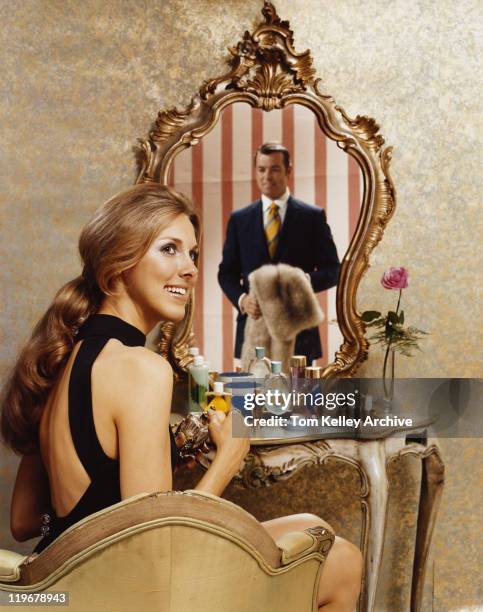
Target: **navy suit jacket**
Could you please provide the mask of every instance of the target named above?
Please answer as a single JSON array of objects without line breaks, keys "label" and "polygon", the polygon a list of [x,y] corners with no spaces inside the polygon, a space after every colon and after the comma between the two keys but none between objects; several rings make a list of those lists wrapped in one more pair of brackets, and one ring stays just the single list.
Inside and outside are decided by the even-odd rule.
[{"label": "navy suit jacket", "polygon": [[[263,223],[263,209],[261,199],[242,209],[233,212],[228,222],[226,238],[218,274],[219,283],[223,291],[238,311],[235,350],[235,357],[240,357],[243,341],[246,316],[239,312],[238,301],[242,294],[249,292],[248,275],[253,271],[268,263],[284,263],[300,268],[309,275],[314,292],[325,290],[337,284],[340,266],[336,248],[323,209],[302,202],[290,196],[288,200],[286,212],[276,252],[273,261],[269,256]],[[320,339],[318,328],[313,328],[302,332],[296,337],[295,354],[306,354],[309,366],[312,359],[318,359],[322,354]]]}]

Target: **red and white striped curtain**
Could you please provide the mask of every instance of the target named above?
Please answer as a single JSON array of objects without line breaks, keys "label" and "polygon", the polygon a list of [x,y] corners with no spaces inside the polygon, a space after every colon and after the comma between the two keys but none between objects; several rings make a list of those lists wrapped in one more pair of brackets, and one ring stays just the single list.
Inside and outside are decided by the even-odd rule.
[{"label": "red and white striped curtain", "polygon": [[[340,259],[344,256],[357,223],[362,195],[362,175],[356,162],[322,133],[311,110],[299,105],[269,112],[251,108],[248,104],[238,103],[226,108],[214,129],[195,146],[183,151],[173,162],[169,183],[176,189],[192,198],[201,214],[203,225],[203,234],[196,299],[194,331],[200,351],[210,363],[210,367],[219,371],[233,369],[234,363],[233,354],[236,311],[218,286],[217,275],[228,220],[232,211],[245,206],[261,197],[254,176],[253,153],[264,141],[281,141],[290,151],[293,170],[289,185],[292,195],[304,202],[320,206],[325,209]],[[336,318],[336,287],[317,294],[326,318],[320,328],[324,356],[319,361],[319,365],[324,365],[332,360],[342,341]]]}]

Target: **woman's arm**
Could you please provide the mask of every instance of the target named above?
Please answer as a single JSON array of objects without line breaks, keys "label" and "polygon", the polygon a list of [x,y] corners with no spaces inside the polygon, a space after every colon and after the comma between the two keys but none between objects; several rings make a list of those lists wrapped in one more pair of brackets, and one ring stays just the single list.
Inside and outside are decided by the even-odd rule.
[{"label": "woman's arm", "polygon": [[50,508],[50,495],[48,477],[40,455],[36,454],[22,456],[18,469],[11,502],[10,523],[12,535],[18,541],[23,541],[40,536],[42,514],[48,512]]},{"label": "woman's arm", "polygon": [[224,490],[231,480],[238,472],[242,462],[249,450],[250,446],[249,440],[245,438],[233,438],[232,433],[232,412],[227,416],[223,413],[219,411],[209,411],[208,414],[210,421],[209,428],[211,440],[215,443],[217,450],[215,457],[209,468],[195,488],[195,489],[221,496]]},{"label": "woman's arm", "polygon": [[[172,489],[172,478],[170,440],[168,427],[171,407],[173,378],[171,367],[163,357],[145,349],[129,349],[121,361],[116,364],[110,386],[114,391],[111,397],[115,423],[117,428],[119,447],[121,495],[123,499],[141,493],[148,493]],[[232,438],[232,417],[213,410],[210,414],[210,435],[217,448],[216,457],[196,488],[219,496],[239,469],[242,461],[249,449],[249,440]]]},{"label": "woman's arm", "polygon": [[168,426],[171,405],[173,378],[171,366],[164,358],[146,349],[130,349],[126,351],[113,369],[114,380],[111,380],[112,393],[111,403],[118,435],[120,470],[120,486],[122,499],[141,493],[148,493],[172,489],[172,480],[170,441]]}]

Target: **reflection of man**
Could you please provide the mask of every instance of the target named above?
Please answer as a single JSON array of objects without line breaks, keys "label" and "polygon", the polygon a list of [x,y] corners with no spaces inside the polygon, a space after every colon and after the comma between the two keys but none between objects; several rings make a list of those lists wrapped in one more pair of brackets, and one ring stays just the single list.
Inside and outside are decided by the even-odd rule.
[{"label": "reflection of man", "polygon": [[[299,201],[292,197],[288,189],[288,181],[291,171],[289,151],[281,143],[266,143],[257,150],[255,158],[256,181],[262,193],[260,200],[232,213],[228,225],[222,260],[219,267],[218,279],[223,291],[238,310],[235,352],[235,357],[240,357],[247,315],[256,319],[261,316],[259,305],[249,293],[248,275],[266,263],[284,263],[303,269],[309,277],[314,291],[320,292],[336,285],[340,266],[335,245],[323,209]],[[321,356],[322,352],[318,328],[311,328],[300,333],[296,338],[295,353],[307,355],[308,364]]]}]

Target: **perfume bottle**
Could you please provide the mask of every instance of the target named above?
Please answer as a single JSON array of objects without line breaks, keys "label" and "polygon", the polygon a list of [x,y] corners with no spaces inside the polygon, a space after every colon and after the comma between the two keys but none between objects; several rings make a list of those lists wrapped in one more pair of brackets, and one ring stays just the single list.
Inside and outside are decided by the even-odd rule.
[{"label": "perfume bottle", "polygon": [[221,411],[225,413],[229,413],[231,409],[231,394],[230,394],[224,390],[224,383],[216,381],[213,384],[213,391],[208,391],[206,395],[207,410],[212,409]]},{"label": "perfume bottle", "polygon": [[270,374],[271,370],[270,360],[265,357],[265,347],[257,346],[255,349],[255,356],[251,360],[248,367],[248,372],[254,375],[256,386],[255,392],[259,393],[263,392],[263,387],[266,376]]},{"label": "perfume bottle", "polygon": [[309,367],[305,367],[304,370],[304,377],[305,379],[314,380],[318,380],[321,378],[321,374],[322,368],[317,366],[311,366]]},{"label": "perfume bottle", "polygon": [[272,414],[277,415],[282,415],[290,412],[290,408],[286,409],[286,398],[291,395],[290,387],[288,379],[286,375],[281,372],[281,361],[271,361],[271,372],[266,377],[264,383],[264,390],[266,397],[266,410]]},{"label": "perfume bottle", "polygon": [[293,392],[293,407],[297,409],[304,404],[299,402],[299,393],[304,391],[304,371],[307,364],[307,360],[305,355],[293,355],[290,359],[290,378],[291,388]]},{"label": "perfume bottle", "polygon": [[211,362],[204,360],[204,364],[206,367],[208,371],[208,390],[213,389],[213,385],[216,380],[217,376],[217,372],[211,369]]},{"label": "perfume bottle", "polygon": [[206,394],[208,390],[209,381],[208,368],[204,363],[203,356],[197,354],[188,369],[189,404],[189,412],[197,412],[206,410]]},{"label": "perfume bottle", "polygon": [[304,379],[304,372],[307,365],[307,360],[305,355],[293,355],[290,359],[290,372],[292,383],[297,379]]},{"label": "perfume bottle", "polygon": [[320,383],[322,368],[317,366],[311,366],[305,368],[304,373],[305,382],[304,380],[305,391],[311,396],[312,400],[311,402],[306,404],[305,408],[309,413],[314,414],[317,412],[317,406],[315,405],[315,401],[317,394],[319,394],[321,390]]}]

